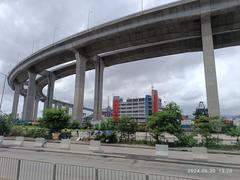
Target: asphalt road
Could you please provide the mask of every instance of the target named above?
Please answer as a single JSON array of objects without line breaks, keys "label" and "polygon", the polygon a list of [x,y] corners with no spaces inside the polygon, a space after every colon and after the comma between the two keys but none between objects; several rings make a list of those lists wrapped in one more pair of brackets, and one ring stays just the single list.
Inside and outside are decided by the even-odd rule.
[{"label": "asphalt road", "polygon": [[85,166],[101,168],[107,168],[121,170],[133,171],[145,173],[154,174],[172,175],[188,177],[192,177],[202,179],[207,179],[230,180],[239,180],[240,176],[240,168],[230,168],[218,166],[199,165],[195,165],[188,163],[177,163],[161,162],[161,160],[156,161],[148,160],[140,160],[134,157],[127,157],[127,158],[119,156],[119,157],[100,156],[75,154],[65,153],[44,152],[38,151],[31,151],[18,149],[0,148],[0,157],[8,157],[24,159],[29,160],[34,160],[55,163],[59,163]]}]

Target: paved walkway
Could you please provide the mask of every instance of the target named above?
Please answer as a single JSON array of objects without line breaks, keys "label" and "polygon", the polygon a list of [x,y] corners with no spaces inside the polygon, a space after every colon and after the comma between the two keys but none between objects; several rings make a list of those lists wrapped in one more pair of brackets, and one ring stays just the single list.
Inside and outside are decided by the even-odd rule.
[{"label": "paved walkway", "polygon": [[[8,145],[13,148],[17,148],[31,150],[41,150],[49,152],[66,153],[80,154],[93,155],[99,155],[103,156],[104,155],[109,157],[130,158],[134,159],[134,158],[138,159],[151,160],[176,161],[194,162],[192,156],[192,152],[172,151],[170,149],[168,158],[162,158],[155,155],[155,150],[151,148],[152,149],[140,148],[123,147],[105,146],[100,146],[103,151],[102,153],[96,153],[89,151],[89,145],[79,144],[71,144],[71,149],[69,150],[64,150],[60,149],[60,144],[58,143],[48,143],[46,148],[35,148],[34,146],[34,142],[30,141],[25,141],[23,147],[19,147],[13,146],[14,142],[13,140],[5,140],[3,144],[8,146]],[[227,165],[240,166],[240,156],[238,155],[218,154],[214,154],[210,153],[212,154],[208,154],[208,163],[218,163]]]}]

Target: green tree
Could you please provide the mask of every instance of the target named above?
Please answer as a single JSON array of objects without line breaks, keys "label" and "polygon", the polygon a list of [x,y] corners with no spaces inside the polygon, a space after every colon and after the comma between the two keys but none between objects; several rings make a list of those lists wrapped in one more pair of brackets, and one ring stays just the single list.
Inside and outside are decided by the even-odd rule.
[{"label": "green tree", "polygon": [[206,145],[204,146],[208,146],[210,142],[211,138],[212,127],[211,126],[210,122],[210,118],[209,118],[205,116],[200,116],[199,118],[195,120],[194,127],[194,132],[201,135],[204,138],[204,142],[202,142]]},{"label": "green tree", "polygon": [[217,133],[217,139],[219,142],[219,133],[223,131],[222,130],[224,127],[225,126],[223,121],[221,119],[217,118],[212,118],[214,119],[210,119],[210,123],[209,121],[211,129],[213,133]]},{"label": "green tree", "polygon": [[101,131],[108,130],[113,130],[111,131],[117,130],[117,123],[115,122],[110,118],[109,118],[105,120],[100,122],[101,123],[96,124],[95,127],[96,130],[103,130]]},{"label": "green tree", "polygon": [[239,127],[236,126],[232,128],[226,133],[229,135],[235,137],[237,137],[237,144],[240,144],[239,140],[240,134],[240,127],[238,126]]},{"label": "green tree", "polygon": [[147,125],[151,135],[156,141],[158,144],[160,141],[160,137],[162,133],[166,132],[174,135],[178,137],[182,132],[181,125],[182,114],[181,111],[180,107],[175,103],[171,102],[173,103],[170,103],[164,108],[159,112],[154,114],[148,118]]},{"label": "green tree", "polygon": [[0,113],[0,135],[5,135],[9,134],[10,131],[12,126],[12,116],[10,115]]},{"label": "green tree", "polygon": [[134,120],[130,118],[126,117],[120,117],[118,122],[118,126],[117,127],[118,131],[120,131],[121,135],[121,139],[123,138],[128,141],[130,141],[130,135],[132,135],[136,133],[137,129],[137,122]]},{"label": "green tree", "polygon": [[70,117],[65,109],[58,109],[52,108],[54,109],[47,109],[44,111],[42,119],[40,119],[40,124],[41,126],[49,129],[51,133],[54,132],[59,132],[63,129],[68,127],[69,123]]}]

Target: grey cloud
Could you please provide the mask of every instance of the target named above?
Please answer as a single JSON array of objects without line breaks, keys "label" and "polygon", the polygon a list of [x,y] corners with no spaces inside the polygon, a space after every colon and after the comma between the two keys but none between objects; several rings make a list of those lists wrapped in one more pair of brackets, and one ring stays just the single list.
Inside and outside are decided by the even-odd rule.
[{"label": "grey cloud", "polygon": [[[51,43],[83,30],[87,28],[88,22],[88,13],[90,16],[90,27],[136,12],[141,10],[141,0],[103,0],[99,1],[95,0],[50,0],[46,1],[32,0],[0,0],[0,7],[0,72],[7,73],[21,59],[35,51]],[[125,98],[135,96],[143,96],[150,93],[152,84],[158,90],[161,98],[168,102],[173,101],[177,102],[182,108],[185,113],[191,114],[202,99],[206,104],[206,97],[202,53],[188,53],[184,54],[151,59],[110,67],[105,69],[104,80],[104,106],[107,105],[108,96],[119,95]],[[215,50],[221,109],[223,114],[240,114],[239,108],[240,104],[240,79],[239,47]],[[68,102],[73,102],[74,76],[71,76],[56,82],[55,97]],[[93,107],[94,83],[94,70],[86,74],[85,106]],[[13,95],[9,87],[6,90],[4,101],[4,111],[10,112]],[[164,1],[154,0],[143,0],[145,9],[159,5]],[[94,12],[89,14],[90,9]],[[0,84],[2,85],[2,79],[0,79]],[[22,97],[20,104],[22,106]]]}]

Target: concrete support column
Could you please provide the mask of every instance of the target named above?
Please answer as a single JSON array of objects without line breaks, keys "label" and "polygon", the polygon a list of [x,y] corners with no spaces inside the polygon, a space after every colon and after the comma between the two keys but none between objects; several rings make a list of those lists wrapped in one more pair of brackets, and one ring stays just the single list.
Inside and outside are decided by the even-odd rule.
[{"label": "concrete support column", "polygon": [[27,97],[23,96],[24,99],[23,102],[22,115],[22,120],[24,117],[26,106],[26,98]]},{"label": "concrete support column", "polygon": [[32,121],[33,120],[34,106],[36,91],[36,81],[35,83],[36,76],[37,74],[30,71],[28,71],[29,80],[28,85],[27,95],[26,100],[26,104],[24,112],[25,112],[23,116],[23,119],[26,120]]},{"label": "concrete support column", "polygon": [[208,0],[201,0],[201,14],[202,12],[201,19],[202,39],[203,53],[204,65],[205,75],[206,87],[207,97],[208,109],[209,117],[219,117],[220,115],[219,101],[218,94],[218,90],[216,72],[215,61],[213,40],[211,22],[211,14],[208,13],[211,7],[210,6],[210,1]]},{"label": "concrete support column", "polygon": [[14,83],[14,89],[15,87],[14,96],[12,108],[12,113],[13,119],[16,119],[18,108],[19,101],[20,91],[20,84],[16,83]]},{"label": "concrete support column", "polygon": [[38,110],[40,98],[38,97],[36,97],[34,107],[34,120],[37,120],[38,114]]},{"label": "concrete support column", "polygon": [[76,62],[76,69],[75,86],[74,98],[73,115],[73,120],[79,120],[81,125],[82,121],[83,115],[84,95],[85,79],[85,75],[87,59],[83,56],[77,51],[73,51],[75,52]]},{"label": "concrete support column", "polygon": [[49,74],[48,81],[48,89],[47,93],[46,106],[45,108],[52,108],[53,101],[54,91],[54,86],[56,78],[54,74],[50,72]]},{"label": "concrete support column", "polygon": [[104,64],[101,58],[99,57],[95,57],[95,86],[94,103],[94,108],[93,119],[94,121],[101,120],[102,118],[102,105],[103,87],[103,80],[104,68]]},{"label": "concrete support column", "polygon": [[47,100],[48,99],[44,100],[44,105],[43,110],[47,109]]}]

